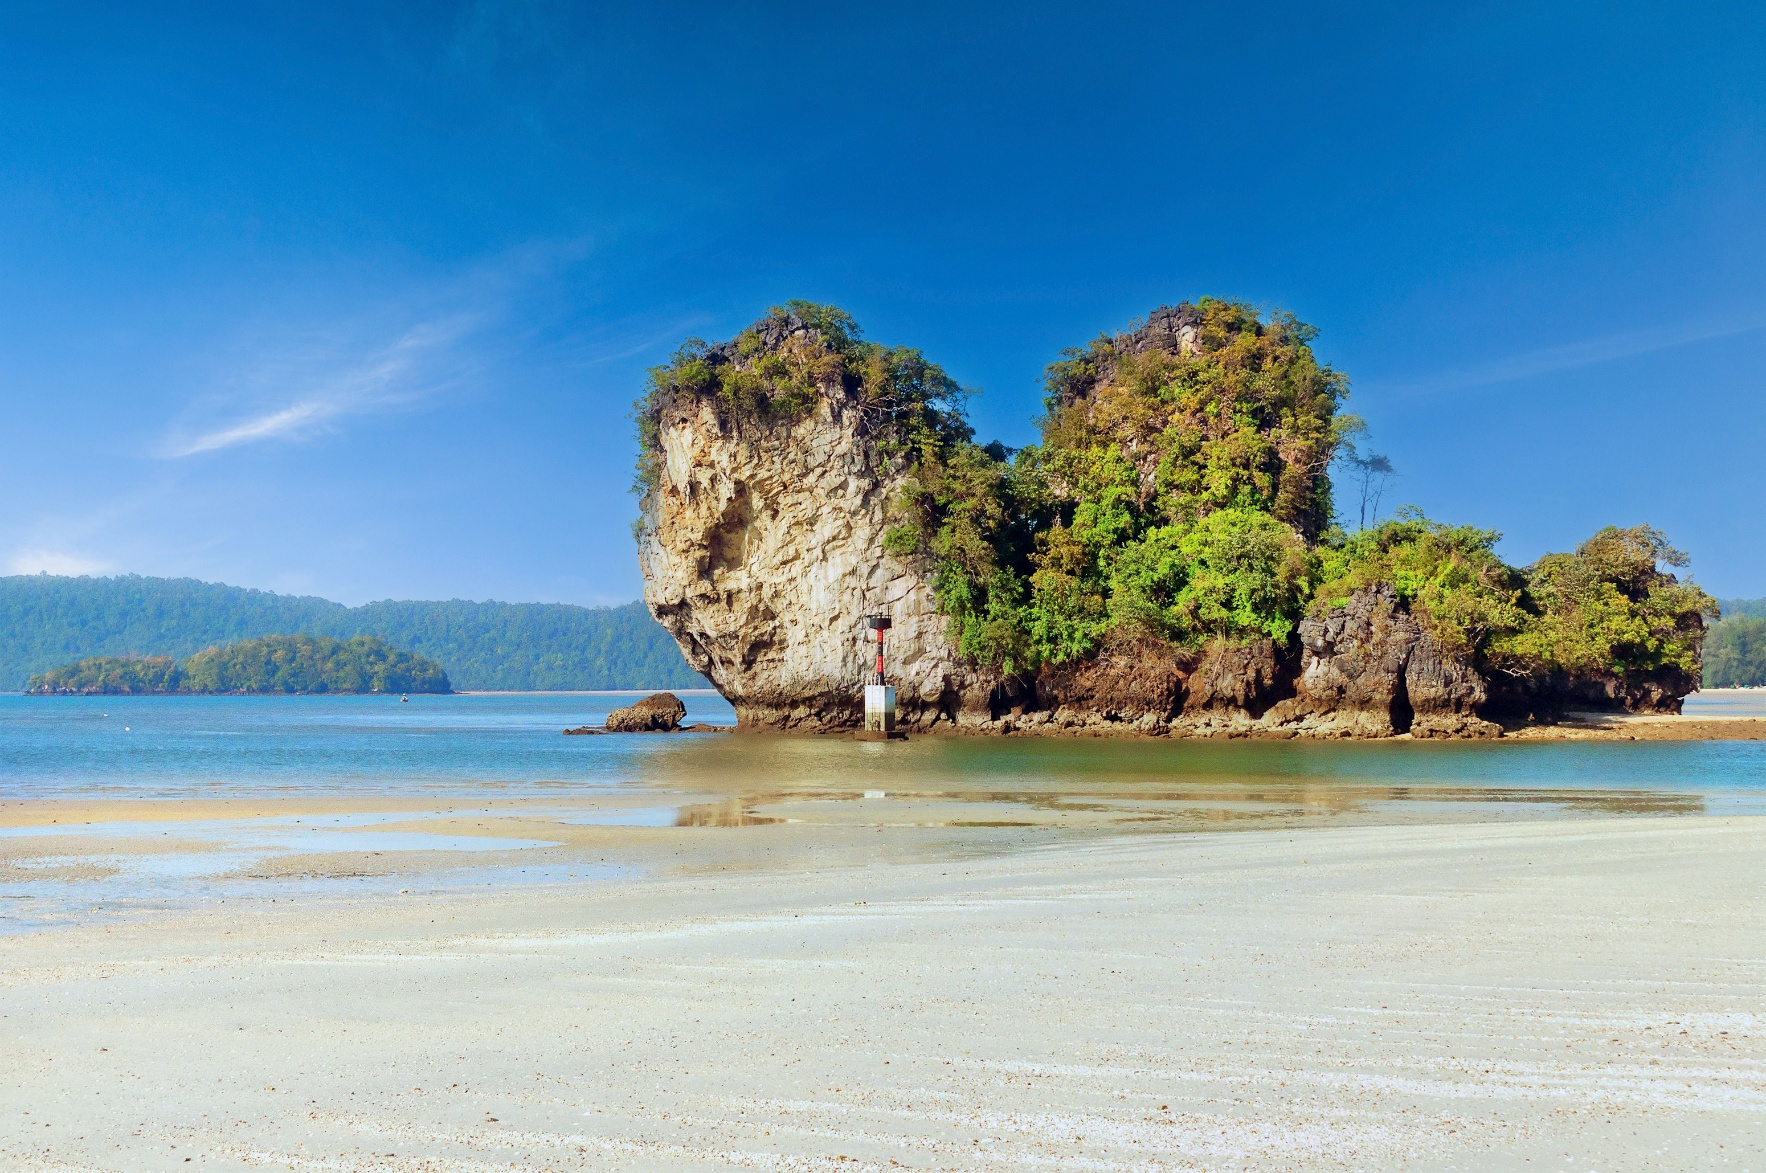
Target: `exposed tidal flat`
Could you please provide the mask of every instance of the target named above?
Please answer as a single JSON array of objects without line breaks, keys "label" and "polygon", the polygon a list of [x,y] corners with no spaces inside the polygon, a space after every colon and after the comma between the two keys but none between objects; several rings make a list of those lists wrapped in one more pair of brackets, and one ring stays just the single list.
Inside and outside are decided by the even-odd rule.
[{"label": "exposed tidal flat", "polygon": [[[563,738],[631,696],[554,694],[397,698],[0,698],[0,1011],[10,1059],[0,1080],[0,1165],[51,1168],[293,1167],[299,1168],[1058,1167],[1698,1167],[1759,1165],[1766,1117],[1766,820],[1766,744],[1744,741],[1321,743],[932,738],[872,746],[830,737],[699,735]],[[1688,704],[1691,717],[1751,717],[1749,696],[1707,693]],[[686,694],[689,721],[728,722],[715,695]]]}]

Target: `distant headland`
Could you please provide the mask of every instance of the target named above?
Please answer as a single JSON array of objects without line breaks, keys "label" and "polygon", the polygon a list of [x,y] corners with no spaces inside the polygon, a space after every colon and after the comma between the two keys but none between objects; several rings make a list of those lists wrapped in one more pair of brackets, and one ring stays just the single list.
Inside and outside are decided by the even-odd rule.
[{"label": "distant headland", "polygon": [[1065,351],[1048,369],[1040,442],[1017,451],[975,442],[956,382],[917,350],[870,343],[844,311],[800,301],[775,309],[727,343],[688,342],[652,378],[639,410],[640,557],[649,609],[749,726],[835,730],[856,725],[867,653],[860,639],[866,614],[892,616],[890,673],[906,728],[1338,737],[1490,737],[1576,709],[1674,713],[1699,683],[1704,638],[1717,602],[1674,572],[1687,560],[1649,525],[1605,528],[1571,551],[1514,568],[1495,554],[1496,531],[1435,521],[1410,508],[1374,524],[1340,522],[1330,469],[1352,456],[1361,421],[1342,412],[1348,380],[1314,356],[1312,326],[1235,301],[1204,299],[1155,311],[1123,332]]},{"label": "distant headland", "polygon": [[358,636],[346,640],[302,635],[274,635],[204,650],[178,662],[169,657],[92,657],[37,675],[28,682],[26,692],[31,695],[259,695],[409,693],[447,694],[453,691],[445,671],[435,661],[392,647],[378,637]]},{"label": "distant headland", "polygon": [[289,595],[196,580],[124,575],[106,577],[20,575],[0,577],[0,691],[21,690],[32,676],[89,656],[183,658],[207,648],[268,635],[294,633],[343,639],[368,634],[441,663],[457,689],[498,691],[701,688],[705,682],[688,668],[672,640],[638,602],[609,607],[462,600],[430,601],[386,600],[350,607],[324,598]]}]

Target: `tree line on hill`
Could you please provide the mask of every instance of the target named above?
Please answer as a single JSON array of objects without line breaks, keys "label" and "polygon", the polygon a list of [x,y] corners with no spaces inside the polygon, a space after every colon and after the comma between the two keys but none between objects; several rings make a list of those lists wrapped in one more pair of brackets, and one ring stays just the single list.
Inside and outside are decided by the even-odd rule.
[{"label": "tree line on hill", "polygon": [[136,576],[82,577],[34,575],[0,577],[0,690],[21,690],[31,676],[89,657],[162,657],[179,660],[208,648],[271,635],[300,634],[345,640],[366,634],[440,663],[455,688],[516,691],[703,687],[705,682],[687,666],[674,642],[639,602],[613,607],[461,601],[380,601],[353,608],[318,597],[285,595],[194,580]]},{"label": "tree line on hill", "polygon": [[1703,683],[1705,687],[1766,687],[1766,599],[1733,599],[1720,602],[1722,618],[1711,627],[1705,640],[1703,662]]},{"label": "tree line on hill", "polygon": [[181,694],[232,695],[415,693],[448,693],[452,691],[446,672],[435,661],[395,648],[375,636],[356,636],[344,641],[324,636],[274,635],[206,649],[177,662],[170,657],[89,657],[29,678],[25,692],[36,695],[148,695]]}]

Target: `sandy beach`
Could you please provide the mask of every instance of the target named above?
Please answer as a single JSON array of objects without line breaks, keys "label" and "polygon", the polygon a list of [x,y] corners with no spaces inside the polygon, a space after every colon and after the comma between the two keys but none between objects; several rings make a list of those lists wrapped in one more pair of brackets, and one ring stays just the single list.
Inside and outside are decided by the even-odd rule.
[{"label": "sandy beach", "polygon": [[[1766,1158],[1766,1047],[1760,1018],[1766,966],[1766,823],[1684,816],[1071,838],[1027,851],[911,861],[675,870],[641,878],[527,888],[221,905],[0,939],[0,1004],[9,1058],[0,1077],[0,1157],[23,1169],[294,1168],[298,1169],[715,1168],[1752,1168]],[[754,836],[755,830],[700,828],[705,837]]]},{"label": "sandy beach", "polygon": [[363,4],[10,4],[0,24],[0,1173],[722,1173],[1766,1172],[1766,268],[1766,5],[757,5],[385,0]]}]

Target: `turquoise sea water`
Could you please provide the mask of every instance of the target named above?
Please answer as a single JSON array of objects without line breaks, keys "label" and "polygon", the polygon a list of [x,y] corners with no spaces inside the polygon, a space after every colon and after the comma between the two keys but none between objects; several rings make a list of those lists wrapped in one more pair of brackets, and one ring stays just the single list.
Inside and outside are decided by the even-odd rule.
[{"label": "turquoise sea water", "polygon": [[[926,737],[891,745],[865,745],[834,737],[561,736],[564,727],[597,723],[633,694],[491,694],[438,697],[283,697],[51,698],[0,695],[0,798],[206,798],[356,794],[544,796],[641,784],[712,786],[734,792],[808,786],[1038,790],[1167,787],[1375,788],[1389,798],[1454,796],[1461,802],[1483,792],[1502,802],[1522,793],[1673,799],[1672,808],[1730,812],[1766,811],[1766,742],[1335,743]],[[688,693],[688,721],[732,724],[731,707],[713,693]],[[1708,694],[1689,703],[1689,711],[1731,712],[1762,701],[1738,694]]]},{"label": "turquoise sea water", "polygon": [[[705,734],[562,736],[565,727],[598,723],[632,694],[493,694],[440,697],[46,698],[0,695],[0,815],[16,800],[316,799],[224,818],[202,809],[129,806],[96,818],[0,817],[0,935],[206,904],[441,892],[448,888],[598,882],[635,874],[649,864],[567,844],[571,825],[647,828],[824,823],[838,851],[955,855],[1018,850],[1073,835],[1213,831],[1363,822],[1560,818],[1600,815],[1766,814],[1766,742],[1647,742],[1345,743],[927,736],[882,745],[838,737]],[[1766,693],[1702,697],[1688,710],[1743,715],[1766,711]],[[713,693],[684,694],[690,721],[729,725],[734,713]],[[856,824],[877,829],[868,848],[840,835]],[[328,852],[350,862],[304,865]],[[370,800],[327,808],[341,797]]]},{"label": "turquoise sea water", "polygon": [[[0,694],[0,796],[8,798],[207,798],[272,795],[465,791],[490,785],[511,794],[560,783],[608,787],[629,779],[653,742],[637,736],[564,737],[565,727],[600,724],[609,712],[643,694],[596,694],[495,694],[395,697],[33,697]],[[683,692],[690,722],[734,724],[734,713],[721,696]]]}]

